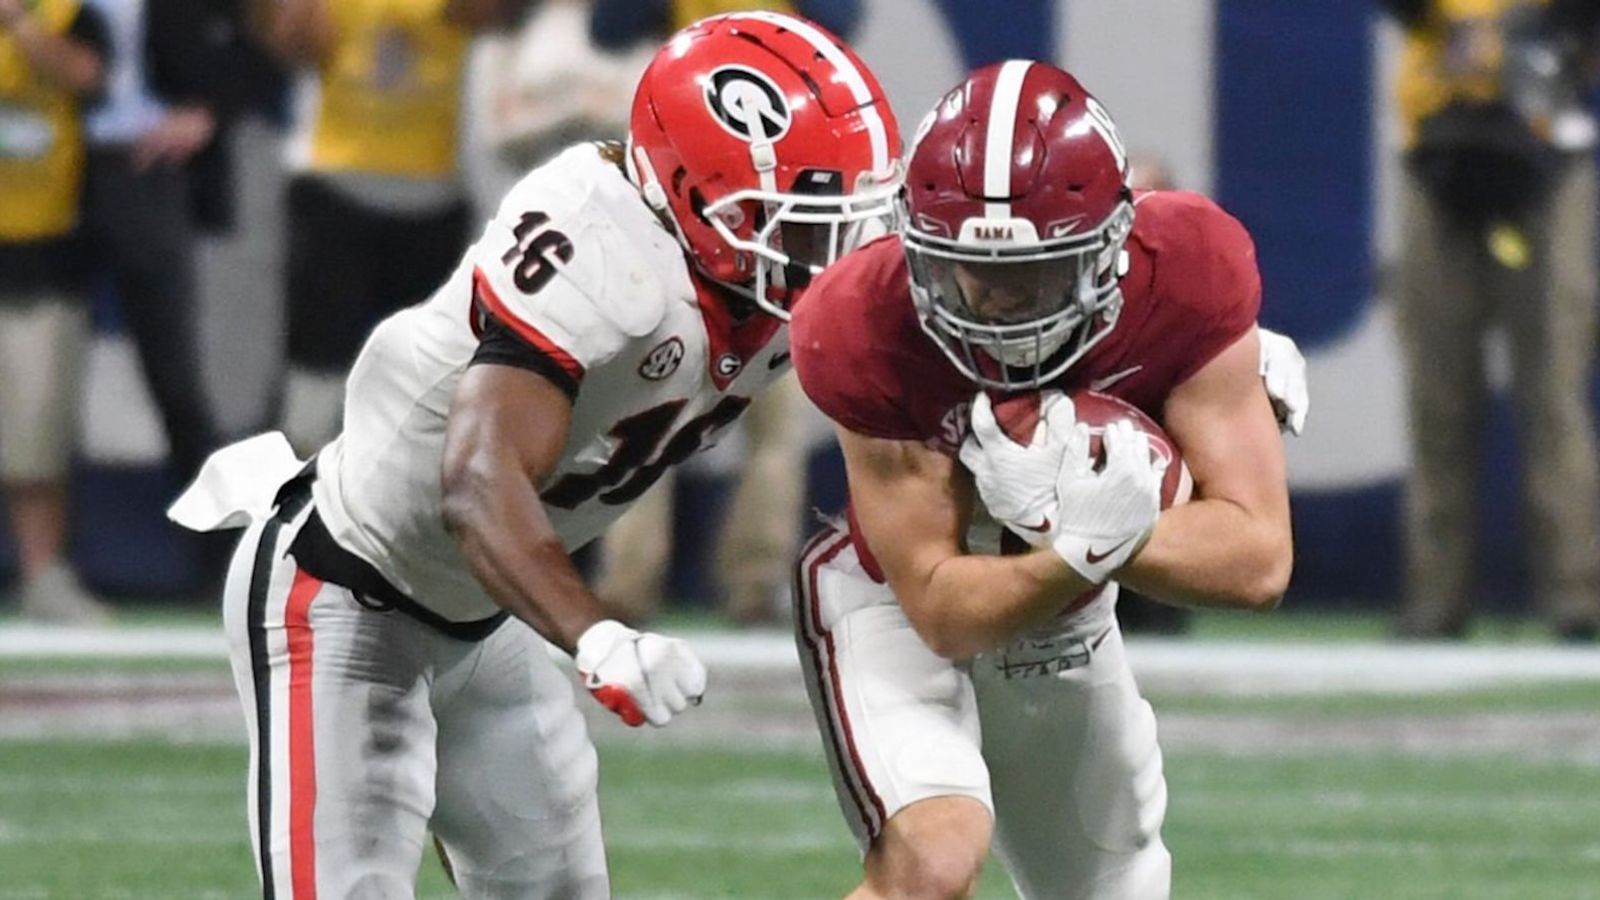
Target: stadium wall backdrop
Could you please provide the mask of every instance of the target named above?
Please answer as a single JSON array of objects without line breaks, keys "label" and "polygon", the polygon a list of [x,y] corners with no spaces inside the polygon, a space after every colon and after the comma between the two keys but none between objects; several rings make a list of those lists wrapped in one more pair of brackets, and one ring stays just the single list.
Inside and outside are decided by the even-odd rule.
[{"label": "stadium wall backdrop", "polygon": [[[1015,54],[1054,58],[1079,72],[1113,111],[1132,149],[1161,157],[1180,185],[1210,192],[1250,227],[1257,241],[1266,290],[1263,321],[1299,339],[1310,360],[1316,408],[1309,433],[1288,446],[1298,551],[1292,603],[1347,601],[1389,607],[1398,588],[1401,543],[1396,523],[1407,456],[1400,362],[1380,276],[1395,244],[1395,133],[1388,80],[1398,37],[1365,0],[1335,0],[1314,4],[1265,4],[1241,0],[1123,0],[1114,4],[1042,0],[868,0],[858,46],[902,111],[931,104],[938,87],[958,80],[964,66]],[[79,483],[78,555],[87,579],[104,590],[143,593],[180,590],[192,585],[191,562],[160,519],[161,500],[172,486],[159,471],[163,443],[108,305],[103,306],[85,406],[85,472]],[[262,385],[275,363],[273,344],[249,336],[279,333],[272,287],[278,283],[273,179],[280,176],[273,152],[247,152],[243,239],[207,249],[207,355],[224,421],[242,428],[263,414]],[[1487,587],[1495,597],[1518,597],[1523,562],[1505,523],[1517,522],[1514,451],[1508,411],[1501,409],[1488,443],[1484,512],[1504,538],[1484,546]],[[826,429],[819,429],[811,479],[815,504],[827,509],[838,501],[841,478]],[[479,157],[472,171],[485,192],[493,192],[504,177]],[[687,560],[677,573],[680,591],[704,595],[696,569]],[[1339,438],[1362,433],[1362,453],[1351,453]],[[0,540],[0,578],[11,568],[10,547]],[[703,490],[686,499],[685,518],[694,519]]]}]

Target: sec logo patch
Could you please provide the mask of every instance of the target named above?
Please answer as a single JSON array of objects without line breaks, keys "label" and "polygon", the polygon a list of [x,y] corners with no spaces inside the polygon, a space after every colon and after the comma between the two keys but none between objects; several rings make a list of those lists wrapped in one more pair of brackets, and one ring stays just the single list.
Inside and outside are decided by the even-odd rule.
[{"label": "sec logo patch", "polygon": [[675,336],[659,344],[649,352],[640,365],[638,371],[642,378],[654,381],[660,381],[672,375],[678,368],[685,354],[683,342]]}]

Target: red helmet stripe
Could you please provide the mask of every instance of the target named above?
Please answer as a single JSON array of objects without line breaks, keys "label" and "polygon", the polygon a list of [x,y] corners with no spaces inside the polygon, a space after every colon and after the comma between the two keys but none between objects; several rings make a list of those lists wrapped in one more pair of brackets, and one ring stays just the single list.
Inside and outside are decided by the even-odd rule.
[{"label": "red helmet stripe", "polygon": [[[1011,60],[1004,63],[998,75],[991,101],[985,143],[984,178],[983,192],[986,198],[1008,198],[1012,196],[1012,178],[1015,134],[1017,123],[1017,116],[1024,80],[1033,63],[1025,60]],[[1011,204],[1008,199],[1002,202],[990,201],[985,203],[985,217],[990,218],[1012,218]]]},{"label": "red helmet stripe", "polygon": [[732,14],[729,18],[753,18],[791,31],[807,40],[837,71],[857,102],[869,135],[874,172],[884,172],[889,166],[888,130],[875,104],[872,90],[854,62],[827,36],[801,19],[771,12],[759,10]]}]

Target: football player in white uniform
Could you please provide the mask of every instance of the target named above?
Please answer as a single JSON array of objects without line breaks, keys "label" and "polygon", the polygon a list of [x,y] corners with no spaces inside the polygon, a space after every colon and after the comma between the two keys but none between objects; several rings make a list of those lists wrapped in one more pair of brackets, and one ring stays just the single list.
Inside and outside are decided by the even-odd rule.
[{"label": "football player in white uniform", "polygon": [[252,746],[248,805],[265,897],[409,897],[430,823],[467,898],[606,897],[609,891],[596,799],[596,756],[566,680],[546,652],[546,640],[572,655],[591,693],[628,723],[662,725],[701,697],[706,672],[686,643],[607,621],[567,554],[595,537],[668,468],[709,445],[787,365],[786,309],[813,275],[847,248],[887,227],[901,151],[896,124],[877,80],[839,40],[803,20],[758,11],[709,19],[675,35],[648,68],[635,97],[627,146],[577,145],[519,182],[448,282],[426,302],[387,319],[371,336],[349,377],[343,433],[302,468],[278,434],[257,437],[216,454],[171,514],[193,528],[248,525],[225,586],[225,623]]}]

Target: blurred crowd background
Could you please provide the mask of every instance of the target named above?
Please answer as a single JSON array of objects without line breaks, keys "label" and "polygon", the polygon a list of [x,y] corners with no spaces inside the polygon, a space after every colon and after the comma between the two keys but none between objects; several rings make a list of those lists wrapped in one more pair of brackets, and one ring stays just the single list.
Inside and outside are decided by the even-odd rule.
[{"label": "blurred crowd background", "polygon": [[[1139,184],[1208,192],[1255,235],[1265,286],[1263,323],[1294,336],[1309,357],[1314,405],[1308,432],[1288,445],[1298,561],[1287,607],[1379,610],[1402,637],[1460,638],[1480,611],[1540,618],[1559,638],[1593,641],[1600,624],[1600,481],[1593,426],[1596,277],[1595,124],[1597,0],[820,0],[788,3],[690,0],[0,0],[0,504],[0,591],[27,617],[92,622],[144,603],[212,603],[227,542],[192,540],[164,523],[163,506],[217,443],[273,426],[308,454],[337,431],[342,373],[377,318],[427,296],[516,177],[571,140],[621,136],[634,78],[666,33],[706,13],[760,6],[798,11],[847,36],[883,81],[906,132],[968,68],[1014,56],[1054,60],[1075,72],[1111,110],[1135,156]],[[716,608],[743,625],[782,620],[788,555],[817,512],[841,508],[844,481],[827,425],[788,384],[736,435],[657,488],[587,562],[621,614],[643,620],[671,603]],[[1181,632],[1185,617],[1128,603],[1142,628]]]}]

